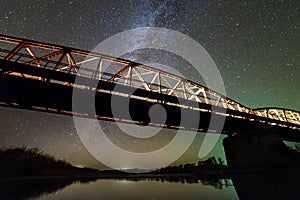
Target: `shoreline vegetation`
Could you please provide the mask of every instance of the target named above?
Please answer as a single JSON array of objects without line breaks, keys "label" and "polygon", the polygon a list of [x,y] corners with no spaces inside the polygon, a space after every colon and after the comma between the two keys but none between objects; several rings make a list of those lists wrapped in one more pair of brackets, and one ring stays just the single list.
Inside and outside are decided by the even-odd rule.
[{"label": "shoreline vegetation", "polygon": [[[74,180],[95,179],[160,179],[172,182],[172,180],[179,182],[195,183],[199,180],[226,179],[242,175],[276,175],[280,174],[277,169],[271,170],[267,169],[237,170],[229,169],[221,158],[210,157],[206,160],[197,163],[174,166],[158,169],[154,171],[150,171],[138,169],[131,169],[126,171],[110,170],[101,170],[83,167],[83,168],[76,167],[63,160],[56,159],[55,157],[40,151],[36,148],[28,148],[24,146],[20,147],[5,149],[0,149],[0,181],[34,180],[49,179],[70,179]],[[300,155],[299,151],[300,147],[293,151],[299,155]],[[289,171],[284,170],[284,174],[289,173]],[[291,173],[295,173],[293,169]]]},{"label": "shoreline vegetation", "polygon": [[133,169],[125,171],[111,170],[101,170],[85,167],[81,168],[74,166],[63,160],[56,159],[55,157],[40,151],[36,148],[28,148],[24,146],[20,147],[5,149],[0,149],[0,179],[13,180],[51,178],[56,179],[72,177],[82,178],[86,177],[103,178],[152,178],[175,177],[183,178],[188,177],[196,177],[203,176],[214,171],[224,170],[226,166],[223,161],[219,158],[212,157],[194,164],[188,164],[168,167],[149,172],[148,170]]},{"label": "shoreline vegetation", "polygon": [[82,174],[99,172],[99,170],[90,168],[83,168],[83,169],[73,166],[65,161],[57,159],[55,157],[40,151],[36,148],[28,148],[24,146],[22,147],[10,148],[4,150],[0,148],[0,177],[3,178],[15,177],[13,178],[22,177],[43,177],[41,176],[50,177],[57,177],[69,175],[79,172]]}]

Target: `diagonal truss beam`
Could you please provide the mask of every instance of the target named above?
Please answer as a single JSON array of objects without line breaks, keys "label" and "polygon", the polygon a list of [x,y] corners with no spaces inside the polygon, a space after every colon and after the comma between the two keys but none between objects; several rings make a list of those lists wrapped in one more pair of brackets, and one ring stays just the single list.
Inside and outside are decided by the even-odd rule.
[{"label": "diagonal truss beam", "polygon": [[42,61],[46,61],[53,58],[57,57],[63,53],[63,50],[58,50],[60,51],[56,51],[43,56],[37,58],[27,62],[24,64],[31,65],[35,63],[38,63]]},{"label": "diagonal truss beam", "polygon": [[146,90],[151,91],[151,90],[148,85],[139,71],[136,67],[135,65],[133,68],[138,77],[141,81]]},{"label": "diagonal truss beam", "polygon": [[15,54],[19,52],[22,48],[26,46],[26,41],[23,41],[20,43],[12,50],[10,52],[6,57],[3,57],[5,58],[3,59],[8,61],[12,59]]},{"label": "diagonal truss beam", "polygon": [[119,71],[115,74],[110,77],[107,81],[110,82],[112,82],[118,77],[125,73],[127,69],[128,70],[131,66],[132,65],[128,65],[126,66]]}]

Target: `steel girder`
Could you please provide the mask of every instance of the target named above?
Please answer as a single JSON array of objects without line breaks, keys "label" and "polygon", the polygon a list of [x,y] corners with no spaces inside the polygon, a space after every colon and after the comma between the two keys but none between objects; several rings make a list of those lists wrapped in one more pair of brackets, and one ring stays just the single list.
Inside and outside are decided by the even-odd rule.
[{"label": "steel girder", "polygon": [[[57,45],[18,38],[2,35],[0,35],[0,59],[19,63],[34,67],[44,68],[85,77],[92,79],[105,81],[137,88],[144,89],[148,91],[160,93],[198,102],[220,107],[227,109],[261,117],[264,117],[294,124],[300,125],[300,112],[279,108],[271,108],[251,109],[215,91],[191,81],[164,71],[148,66],[127,60],[78,49]],[[50,82],[55,80],[45,79],[42,77],[33,76],[10,71],[6,71],[2,73]]]}]

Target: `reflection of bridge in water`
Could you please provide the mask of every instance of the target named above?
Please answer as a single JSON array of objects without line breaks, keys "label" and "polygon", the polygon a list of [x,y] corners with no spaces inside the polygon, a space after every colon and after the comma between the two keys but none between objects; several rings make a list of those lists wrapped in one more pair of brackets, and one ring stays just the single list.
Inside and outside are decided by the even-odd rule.
[{"label": "reflection of bridge in water", "polygon": [[[271,108],[251,109],[212,90],[193,82],[161,70],[126,60],[81,50],[1,35],[0,36],[0,77],[1,105],[5,106],[50,112],[68,115],[75,115],[85,117],[139,124],[197,131],[202,132],[220,132],[231,136],[229,147],[224,143],[227,159],[236,160],[235,155],[232,159],[232,150],[238,150],[242,146],[235,147],[235,140],[251,147],[254,137],[257,145],[260,139],[279,145],[277,138],[290,141],[300,141],[300,113],[292,110],[277,108]],[[92,96],[95,101],[95,112],[84,108],[76,110],[72,109],[72,93],[74,89],[83,95]],[[149,108],[156,103],[163,106],[167,113],[166,123],[162,123],[149,118]],[[111,100],[112,96],[121,104],[130,100],[130,116],[121,113],[113,114],[111,108]],[[208,125],[212,117],[226,118],[223,130]],[[181,114],[186,112],[186,116],[193,116],[200,113],[200,122],[196,126],[188,120],[181,122]],[[249,130],[255,130],[248,134]],[[261,144],[264,148],[266,144]]]}]

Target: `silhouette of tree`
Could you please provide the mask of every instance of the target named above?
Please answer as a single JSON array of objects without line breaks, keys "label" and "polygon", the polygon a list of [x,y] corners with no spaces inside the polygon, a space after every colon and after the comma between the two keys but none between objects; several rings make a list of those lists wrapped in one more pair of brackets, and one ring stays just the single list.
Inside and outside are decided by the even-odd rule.
[{"label": "silhouette of tree", "polygon": [[82,171],[88,171],[88,168],[82,169],[75,167],[63,160],[59,160],[52,156],[40,151],[36,148],[28,148],[24,146],[21,147],[11,148],[4,150],[0,148],[0,176],[12,176],[35,175],[62,175],[68,173],[70,173],[81,170]]}]

